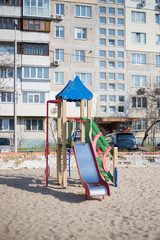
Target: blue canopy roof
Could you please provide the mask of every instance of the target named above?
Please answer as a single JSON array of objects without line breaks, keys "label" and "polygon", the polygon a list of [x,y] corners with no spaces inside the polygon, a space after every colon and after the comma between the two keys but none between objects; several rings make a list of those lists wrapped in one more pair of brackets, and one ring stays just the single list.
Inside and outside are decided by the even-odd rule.
[{"label": "blue canopy roof", "polygon": [[70,80],[65,87],[60,93],[56,95],[56,100],[58,97],[62,97],[62,99],[69,101],[79,101],[84,99],[89,100],[90,100],[94,97],[93,96],[92,92],[87,89],[81,81],[77,75],[76,78],[72,81]]}]

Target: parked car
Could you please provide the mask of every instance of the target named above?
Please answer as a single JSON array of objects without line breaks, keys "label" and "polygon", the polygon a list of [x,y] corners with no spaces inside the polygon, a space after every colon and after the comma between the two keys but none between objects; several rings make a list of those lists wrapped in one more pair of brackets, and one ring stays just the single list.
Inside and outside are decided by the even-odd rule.
[{"label": "parked car", "polygon": [[160,149],[160,144],[159,142],[155,148],[156,149]]},{"label": "parked car", "polygon": [[109,134],[105,136],[105,138],[112,148],[113,147],[115,146],[118,147],[119,149],[138,150],[138,145],[135,137],[133,133],[112,133],[114,134]]},{"label": "parked car", "polygon": [[11,151],[11,146],[10,139],[8,138],[0,138],[0,153],[12,152]]}]

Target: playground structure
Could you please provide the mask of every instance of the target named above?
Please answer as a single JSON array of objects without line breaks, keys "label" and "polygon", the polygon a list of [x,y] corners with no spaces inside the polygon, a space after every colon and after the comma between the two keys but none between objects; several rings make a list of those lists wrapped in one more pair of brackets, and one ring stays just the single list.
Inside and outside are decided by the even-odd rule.
[{"label": "playground structure", "polygon": [[[67,186],[67,149],[72,147],[74,153],[79,174],[82,184],[86,191],[86,198],[97,195],[110,195],[110,190],[108,182],[110,179],[114,184],[117,188],[117,160],[118,152],[117,148],[111,149],[111,148],[100,131],[97,126],[94,122],[91,117],[91,102],[93,95],[83,84],[77,76],[73,81],[70,80],[63,90],[56,96],[56,100],[51,100],[47,101],[47,116],[46,147],[45,151],[46,163],[45,177],[46,181],[46,186],[48,186],[48,180],[50,173],[50,168],[48,162],[48,156],[50,152],[49,139],[49,131],[48,127],[49,115],[49,104],[57,104],[58,108],[57,109],[57,174],[58,184],[62,184],[63,181],[63,187],[66,188]],[[80,117],[75,119],[76,118],[67,118],[66,113],[66,108],[67,102],[75,102],[80,100]],[[80,122],[81,128],[81,143],[74,142],[72,137],[73,133],[73,124],[74,120]],[[113,177],[109,170],[109,156],[112,156],[113,162]],[[84,116],[84,100],[87,100],[87,117]]]}]

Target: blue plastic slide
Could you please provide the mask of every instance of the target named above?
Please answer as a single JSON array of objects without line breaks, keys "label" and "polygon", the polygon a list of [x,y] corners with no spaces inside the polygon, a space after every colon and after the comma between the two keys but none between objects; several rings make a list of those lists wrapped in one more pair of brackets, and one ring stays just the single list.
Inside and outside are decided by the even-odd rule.
[{"label": "blue plastic slide", "polygon": [[93,148],[92,149],[92,144],[88,143],[74,143],[73,149],[76,160],[78,170],[81,181],[82,184],[86,191],[86,200],[88,195],[88,197],[94,196],[98,196],[100,195],[104,197],[104,195],[109,195],[110,197],[110,191],[109,184],[105,181],[103,179],[100,174],[96,159]]}]

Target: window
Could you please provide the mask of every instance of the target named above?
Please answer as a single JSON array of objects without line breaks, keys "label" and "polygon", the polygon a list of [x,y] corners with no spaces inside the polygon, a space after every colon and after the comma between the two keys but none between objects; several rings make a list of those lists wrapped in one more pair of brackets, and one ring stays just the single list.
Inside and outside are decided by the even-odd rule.
[{"label": "window", "polygon": [[115,73],[110,73],[108,74],[109,80],[115,80]]},{"label": "window", "polygon": [[64,16],[64,4],[56,4],[56,15],[60,15]]},{"label": "window", "polygon": [[100,80],[106,80],[106,73],[104,72],[100,72],[99,76]]},{"label": "window", "polygon": [[57,60],[63,62],[64,60],[64,49],[55,49],[55,60]]},{"label": "window", "polygon": [[27,16],[40,17],[50,17],[50,5],[49,0],[24,0],[23,3],[23,16]]},{"label": "window", "polygon": [[100,59],[99,63],[99,67],[102,68],[106,68],[106,61],[101,61]]},{"label": "window", "polygon": [[109,43],[108,41],[109,46],[115,46],[115,40],[109,39]]},{"label": "window", "polygon": [[92,77],[91,73],[76,73],[76,77],[77,75],[83,83],[83,84],[87,86],[91,86],[92,84]]},{"label": "window", "polygon": [[55,29],[55,37],[58,38],[64,38],[64,27],[62,26],[56,26]]},{"label": "window", "polygon": [[113,8],[109,7],[108,10],[108,14],[115,15],[115,8]]},{"label": "window", "polygon": [[23,22],[23,30],[35,31],[50,32],[50,23],[49,21],[39,20],[30,20],[24,19]]},{"label": "window", "polygon": [[104,50],[99,50],[99,56],[102,58],[106,58],[106,51]]},{"label": "window", "polygon": [[106,95],[100,95],[100,102],[107,102],[107,100]]},{"label": "window", "polygon": [[120,113],[124,113],[125,109],[124,106],[118,106],[118,112]]},{"label": "window", "polygon": [[30,67],[23,67],[22,70],[22,78],[27,79],[47,79],[48,81],[49,77],[49,68],[42,68],[38,67],[40,68]]},{"label": "window", "polygon": [[99,18],[100,24],[106,24],[106,17],[101,17]]},{"label": "window", "polygon": [[160,109],[160,98],[157,98],[157,109]]},{"label": "window", "polygon": [[75,28],[75,39],[86,40],[87,38],[87,29],[85,28]]},{"label": "window", "polygon": [[13,78],[14,70],[13,68],[0,68],[0,78]]},{"label": "window", "polygon": [[105,3],[107,1],[105,0],[99,0],[99,2]]},{"label": "window", "polygon": [[144,33],[139,33],[133,32],[131,33],[132,39],[132,43],[135,43],[146,44],[146,34]]},{"label": "window", "polygon": [[125,97],[123,96],[118,96],[118,100],[120,103],[124,103]]},{"label": "window", "polygon": [[155,14],[155,22],[156,24],[160,24],[160,14]]},{"label": "window", "polygon": [[100,83],[99,86],[100,90],[106,90],[106,83]]},{"label": "window", "polygon": [[55,76],[54,83],[57,84],[62,84],[63,86],[64,82],[64,72],[55,72]]},{"label": "window", "polygon": [[13,92],[0,92],[0,101],[3,103],[13,103],[14,101]]},{"label": "window", "polygon": [[35,118],[31,119],[26,119],[25,124],[25,130],[28,131],[43,131],[43,119],[38,119]]},{"label": "window", "polygon": [[109,95],[109,102],[111,103],[115,103],[116,101],[116,96],[114,95]]},{"label": "window", "polygon": [[105,46],[106,46],[106,39],[99,38],[101,39],[99,39],[100,45]]},{"label": "window", "polygon": [[100,112],[102,113],[106,113],[107,111],[107,107],[102,105],[100,107]]},{"label": "window", "polygon": [[114,25],[115,25],[115,18],[113,18],[109,17],[109,24]]},{"label": "window", "polygon": [[117,14],[120,15],[124,16],[122,15],[124,15],[124,9],[120,8],[118,8]]},{"label": "window", "polygon": [[115,58],[115,51],[108,51],[108,54],[109,58]]},{"label": "window", "polygon": [[109,90],[115,91],[115,84],[109,84]]},{"label": "window", "polygon": [[[4,18],[0,17],[0,29],[14,29],[14,21],[19,19],[8,18]],[[20,30],[21,29],[21,25],[19,20],[18,23],[17,29]]]},{"label": "window", "polygon": [[47,44],[36,44],[26,43],[22,45],[22,50],[23,54],[28,55],[43,55],[48,56],[49,54],[49,45]]},{"label": "window", "polygon": [[115,0],[108,0],[109,3],[115,3]]},{"label": "window", "polygon": [[136,64],[139,65],[140,64],[145,65],[146,63],[146,54],[140,54],[132,53],[131,57],[132,55],[132,64]]},{"label": "window", "polygon": [[109,106],[109,113],[115,113],[116,111],[116,107],[114,106]]},{"label": "window", "polygon": [[135,131],[145,131],[147,128],[147,121],[144,119],[139,120],[141,121],[136,122],[132,122],[132,130]]},{"label": "window", "polygon": [[156,45],[160,45],[160,35],[158,33],[156,36]]},{"label": "window", "polygon": [[117,0],[118,5],[119,4],[123,4],[124,2],[124,0]]},{"label": "window", "polygon": [[156,76],[156,88],[159,88],[160,86],[160,76]]},{"label": "window", "polygon": [[115,68],[115,62],[113,61],[109,61],[108,64],[109,68]]},{"label": "window", "polygon": [[106,36],[106,29],[104,28],[100,28],[99,31],[100,36],[101,35]]},{"label": "window", "polygon": [[147,80],[146,76],[140,75],[132,75],[132,87],[146,87],[147,85]]},{"label": "window", "polygon": [[124,52],[120,51],[117,52],[117,57],[120,58],[122,58],[123,60],[124,56]]},{"label": "window", "polygon": [[89,6],[84,6],[76,5],[76,10],[75,15],[76,17],[80,17],[91,18],[92,16],[92,8]]},{"label": "window", "polygon": [[108,31],[108,35],[111,36],[115,36],[115,30],[113,29],[109,29]]},{"label": "window", "polygon": [[119,82],[118,87],[119,92],[120,91],[124,91],[124,84],[120,84]]},{"label": "window", "polygon": [[99,10],[100,13],[102,14],[106,14],[106,7],[100,7]]},{"label": "window", "polygon": [[117,64],[119,69],[124,69],[124,62],[122,61],[118,61]]},{"label": "window", "polygon": [[23,103],[27,103],[38,104],[45,103],[45,92],[22,92],[22,101]]},{"label": "window", "polygon": [[9,6],[21,6],[21,0],[13,0],[15,1],[11,0],[0,0],[0,5]]},{"label": "window", "polygon": [[131,20],[132,22],[141,23],[146,23],[146,13],[145,12],[141,12],[131,11]]},{"label": "window", "polygon": [[147,98],[143,97],[142,98],[140,97],[132,97],[132,108],[142,108],[146,109],[147,107]]},{"label": "window", "polygon": [[120,25],[124,25],[124,19],[120,18],[117,19],[117,24]]},{"label": "window", "polygon": [[118,37],[124,37],[124,30],[117,30],[117,33]]},{"label": "window", "polygon": [[83,50],[75,50],[75,61],[80,62],[85,62],[85,51]]},{"label": "window", "polygon": [[160,65],[160,55],[156,55],[156,66],[159,67]]},{"label": "window", "polygon": [[14,129],[14,119],[2,118],[0,118],[0,131],[13,131]]},{"label": "window", "polygon": [[117,80],[124,81],[124,74],[122,73],[118,73],[117,76]]},{"label": "window", "polygon": [[124,47],[124,41],[123,40],[119,40],[117,41],[118,47]]}]

